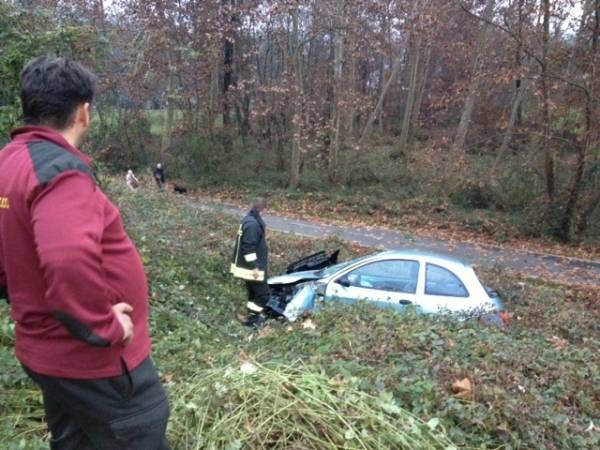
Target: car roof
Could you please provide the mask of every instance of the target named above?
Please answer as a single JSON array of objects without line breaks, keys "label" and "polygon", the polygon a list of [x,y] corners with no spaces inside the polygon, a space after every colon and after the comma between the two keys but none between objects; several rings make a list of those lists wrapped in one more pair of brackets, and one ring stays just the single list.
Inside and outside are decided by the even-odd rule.
[{"label": "car roof", "polygon": [[424,259],[433,262],[439,262],[468,267],[472,265],[452,256],[415,249],[406,249],[404,250],[391,250],[378,253],[371,255],[371,258],[376,259],[399,258],[413,258]]}]

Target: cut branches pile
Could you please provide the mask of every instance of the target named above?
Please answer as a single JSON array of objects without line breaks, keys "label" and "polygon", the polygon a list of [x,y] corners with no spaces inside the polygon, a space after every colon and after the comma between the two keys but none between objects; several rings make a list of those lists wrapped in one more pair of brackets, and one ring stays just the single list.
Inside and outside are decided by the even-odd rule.
[{"label": "cut branches pile", "polygon": [[425,422],[399,406],[389,394],[374,396],[361,391],[352,381],[329,377],[304,366],[293,367],[277,365],[264,366],[253,362],[246,362],[241,366],[233,366],[199,372],[194,378],[173,387],[171,397],[174,401],[171,435],[177,437],[174,443],[178,448],[195,449],[367,449],[456,449],[443,430],[437,417]]}]

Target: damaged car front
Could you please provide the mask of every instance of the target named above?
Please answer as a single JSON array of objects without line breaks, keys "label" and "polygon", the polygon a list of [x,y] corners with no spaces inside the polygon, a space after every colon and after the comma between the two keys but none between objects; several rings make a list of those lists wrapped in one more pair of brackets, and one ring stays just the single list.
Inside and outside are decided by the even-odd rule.
[{"label": "damaged car front", "polygon": [[[322,251],[306,257],[289,265],[284,274],[270,278],[268,282],[271,292],[271,298],[267,306],[276,313],[293,322],[305,312],[314,309],[318,299],[324,298],[329,278],[364,258],[338,263],[339,249],[329,253]],[[302,270],[307,268],[311,270]]]},{"label": "damaged car front", "polygon": [[[313,309],[319,292],[323,295],[326,284],[322,281],[327,275],[326,269],[338,266],[339,249],[329,253],[323,251],[310,255],[289,265],[283,275],[272,277],[268,281],[271,291],[271,298],[267,305],[273,311],[292,322],[304,312]],[[351,262],[341,264],[345,265]]]}]

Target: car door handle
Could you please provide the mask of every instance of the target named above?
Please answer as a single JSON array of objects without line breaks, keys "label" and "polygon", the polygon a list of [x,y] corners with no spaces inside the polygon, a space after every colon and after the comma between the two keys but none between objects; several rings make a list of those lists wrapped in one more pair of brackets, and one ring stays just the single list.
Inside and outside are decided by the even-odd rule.
[{"label": "car door handle", "polygon": [[399,304],[404,305],[408,305],[412,304],[412,301],[404,299],[403,299],[399,301]]}]

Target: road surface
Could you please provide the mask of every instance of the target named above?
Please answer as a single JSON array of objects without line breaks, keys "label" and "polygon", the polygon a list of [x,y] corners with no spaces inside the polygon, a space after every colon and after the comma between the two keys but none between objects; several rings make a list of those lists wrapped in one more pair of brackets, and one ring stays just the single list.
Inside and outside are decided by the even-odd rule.
[{"label": "road surface", "polygon": [[[500,267],[526,276],[539,277],[567,284],[587,284],[600,286],[600,261],[545,254],[514,249],[456,241],[413,236],[401,231],[390,229],[373,227],[365,228],[340,225],[327,225],[308,220],[290,218],[275,214],[266,214],[263,218],[269,229],[286,233],[315,238],[323,238],[331,236],[363,246],[386,250],[415,249],[449,255],[467,262],[484,267]],[[246,210],[234,206],[226,205],[206,200],[188,200],[188,205],[205,210],[240,217],[246,214]]]}]

